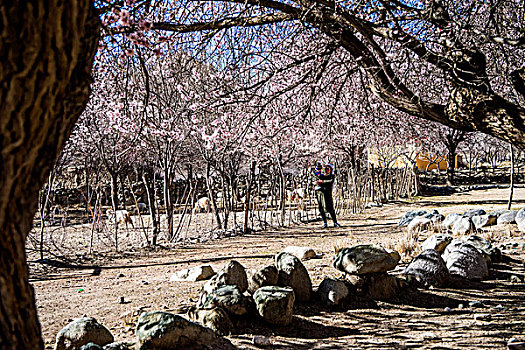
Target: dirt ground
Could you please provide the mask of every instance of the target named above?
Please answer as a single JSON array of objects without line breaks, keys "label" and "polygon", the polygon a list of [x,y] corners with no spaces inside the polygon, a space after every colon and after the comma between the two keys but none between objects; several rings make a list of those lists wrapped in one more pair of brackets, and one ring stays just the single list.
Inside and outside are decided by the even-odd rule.
[{"label": "dirt ground", "polygon": [[[93,316],[113,333],[116,341],[134,342],[133,332],[122,321],[121,314],[141,308],[182,313],[197,301],[199,290],[205,282],[169,282],[170,274],[181,269],[207,264],[218,270],[231,259],[237,260],[247,268],[257,268],[272,263],[272,257],[288,245],[313,247],[322,257],[304,262],[316,288],[325,277],[340,277],[340,273],[331,266],[335,246],[348,246],[367,243],[395,244],[405,234],[395,223],[408,210],[421,209],[437,209],[443,214],[463,211],[470,208],[505,209],[508,189],[491,189],[466,192],[444,197],[424,197],[368,209],[364,213],[340,218],[343,227],[323,229],[318,222],[202,243],[171,245],[153,250],[143,249],[127,249],[118,253],[100,253],[89,257],[82,255],[81,263],[95,268],[52,267],[37,263],[30,263],[38,310],[46,348],[53,348],[56,333],[74,318],[84,315]],[[359,301],[346,310],[329,310],[314,302],[308,305],[296,305],[293,324],[288,327],[269,327],[256,321],[239,324],[240,329],[228,338],[241,349],[258,348],[252,344],[253,335],[264,335],[273,343],[265,348],[274,349],[396,349],[413,348],[446,349],[506,348],[507,341],[513,336],[525,342],[525,250],[521,247],[503,250],[507,261],[494,265],[489,280],[462,287],[408,291],[389,301]],[[497,246],[510,242],[525,243],[525,237],[514,228],[495,227],[482,234],[491,238]],[[525,208],[525,188],[517,188],[514,194],[515,202],[513,209]],[[72,237],[70,232],[62,241],[71,243],[68,249],[74,249],[74,244],[85,244],[86,237]],[[469,306],[471,301],[481,301],[480,307]],[[420,240],[425,238],[431,233],[422,233]],[[405,263],[395,270],[402,271]]]}]

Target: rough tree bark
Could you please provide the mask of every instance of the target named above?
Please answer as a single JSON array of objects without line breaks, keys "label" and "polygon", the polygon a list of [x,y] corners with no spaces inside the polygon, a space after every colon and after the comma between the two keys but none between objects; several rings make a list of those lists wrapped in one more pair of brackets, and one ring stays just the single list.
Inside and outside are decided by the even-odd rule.
[{"label": "rough tree bark", "polygon": [[33,289],[28,280],[28,270],[25,251],[26,237],[31,228],[38,201],[38,191],[43,185],[74,124],[85,107],[89,97],[92,65],[98,41],[100,21],[91,0],[38,0],[32,1],[0,1],[0,57],[4,57],[0,66],[0,141],[1,145],[0,162],[0,349],[44,349],[39,321],[37,315]]}]

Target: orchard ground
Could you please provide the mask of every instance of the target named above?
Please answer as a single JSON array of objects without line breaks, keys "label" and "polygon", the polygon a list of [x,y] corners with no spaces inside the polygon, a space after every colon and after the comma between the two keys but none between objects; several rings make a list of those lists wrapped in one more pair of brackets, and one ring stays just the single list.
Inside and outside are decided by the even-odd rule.
[{"label": "orchard ground", "polygon": [[[56,333],[74,318],[84,315],[93,316],[113,333],[116,341],[134,342],[133,330],[123,323],[122,314],[141,308],[181,313],[196,303],[200,288],[206,282],[169,282],[170,275],[175,271],[203,264],[211,264],[216,271],[230,260],[235,259],[248,268],[256,268],[271,264],[273,255],[290,245],[314,247],[323,256],[305,262],[315,288],[326,277],[338,278],[342,275],[331,266],[335,247],[369,243],[392,244],[404,236],[405,231],[397,227],[396,222],[408,210],[421,209],[437,209],[443,214],[462,212],[469,208],[505,209],[509,189],[490,189],[466,192],[440,197],[423,197],[408,201],[386,204],[382,207],[369,209],[361,214],[340,218],[341,228],[323,229],[318,222],[201,243],[169,246],[153,250],[124,248],[119,252],[79,256],[79,263],[97,268],[52,267],[35,263],[30,263],[38,310],[46,348],[53,348]],[[513,336],[525,342],[525,252],[521,249],[510,249],[503,252],[510,260],[494,266],[489,280],[460,287],[424,290],[404,293],[391,301],[357,301],[347,310],[328,310],[316,302],[296,306],[293,324],[288,327],[269,327],[257,321],[245,321],[229,339],[240,348],[257,348],[251,343],[254,334],[269,337],[273,349],[421,348],[438,348],[443,349],[506,348],[507,341]],[[510,242],[525,243],[525,237],[514,228],[495,226],[483,234],[491,237],[496,245]],[[77,229],[69,229],[68,236],[54,242],[59,247],[61,242],[85,242],[90,233],[88,228],[78,225]],[[514,194],[513,210],[525,207],[525,188],[516,188]],[[75,255],[73,244],[62,246],[64,254]],[[481,307],[468,306],[471,301],[481,301]],[[510,281],[513,275],[522,278],[520,283]],[[141,230],[135,229],[131,234],[139,235]],[[478,314],[490,314],[481,319]],[[420,238],[424,239],[429,233],[423,233]],[[400,272],[405,263],[395,270]],[[29,252],[30,262],[34,253]]]}]

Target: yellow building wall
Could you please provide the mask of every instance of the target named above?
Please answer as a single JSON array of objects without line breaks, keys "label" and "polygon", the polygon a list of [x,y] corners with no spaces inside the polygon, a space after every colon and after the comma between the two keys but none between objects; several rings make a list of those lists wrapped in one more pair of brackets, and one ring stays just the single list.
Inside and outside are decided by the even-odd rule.
[{"label": "yellow building wall", "polygon": [[[435,161],[439,156],[434,155],[424,154],[418,154],[416,161],[416,165],[420,171],[426,171],[428,165],[431,161]],[[448,169],[448,162],[445,157],[445,159],[440,160],[439,164],[431,164],[428,168],[429,171],[437,169],[439,165],[439,170],[444,170]],[[456,154],[454,168],[457,169],[458,167],[458,157]],[[444,156],[440,156],[439,158],[441,158]]]},{"label": "yellow building wall", "polygon": [[[425,171],[427,169],[427,165],[437,158],[438,156],[424,153],[419,153],[416,157],[416,164],[417,168],[421,171]],[[386,167],[380,159],[377,148],[372,148],[368,150],[368,162],[373,165],[377,167]],[[398,156],[395,160],[390,163],[393,168],[403,168],[410,163],[405,156]],[[430,165],[428,171],[433,170],[438,168],[438,165],[440,170],[446,170],[448,167],[448,163],[445,157],[438,164],[434,164]],[[456,156],[454,165],[457,170],[458,167],[458,156]],[[443,155],[439,155],[439,158],[443,158]]]}]

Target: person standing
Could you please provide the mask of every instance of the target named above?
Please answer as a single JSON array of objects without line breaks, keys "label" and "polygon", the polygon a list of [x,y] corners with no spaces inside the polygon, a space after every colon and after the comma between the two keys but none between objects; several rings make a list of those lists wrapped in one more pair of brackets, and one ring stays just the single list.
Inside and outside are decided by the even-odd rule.
[{"label": "person standing", "polygon": [[316,179],[314,183],[315,187],[316,196],[320,213],[324,223],[323,228],[328,227],[326,213],[329,213],[335,227],[341,227],[337,222],[336,216],[333,204],[332,190],[335,177],[333,166],[328,164],[323,167],[321,163],[317,163],[314,171],[314,175]]}]

